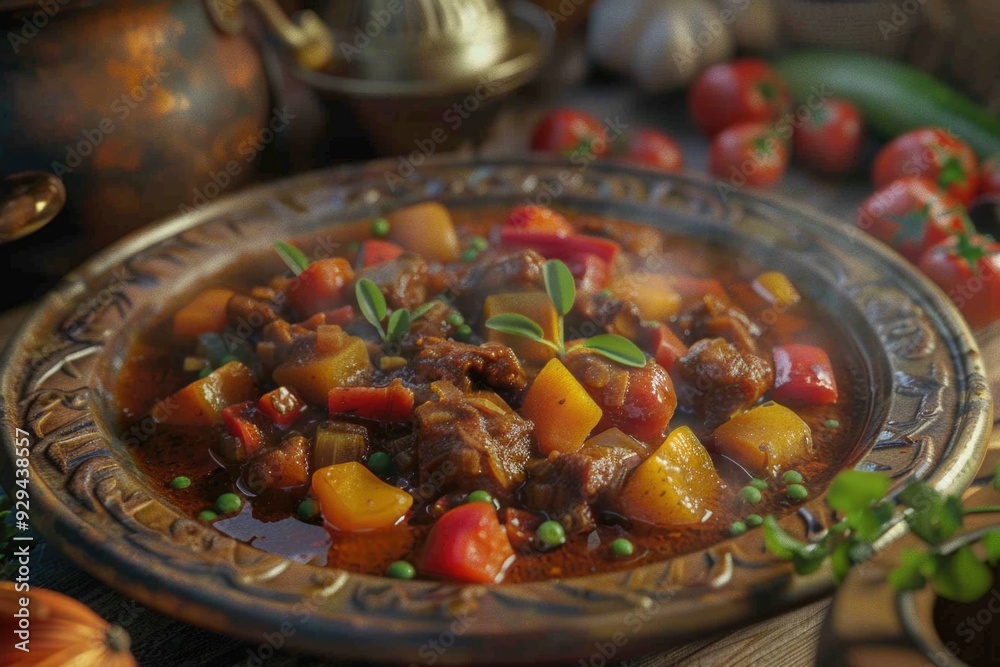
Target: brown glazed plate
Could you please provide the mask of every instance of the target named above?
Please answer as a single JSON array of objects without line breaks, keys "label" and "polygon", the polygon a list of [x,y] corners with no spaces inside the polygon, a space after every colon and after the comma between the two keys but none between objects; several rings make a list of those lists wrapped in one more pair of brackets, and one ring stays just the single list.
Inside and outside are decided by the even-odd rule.
[{"label": "brown glazed plate", "polygon": [[[390,162],[312,173],[248,191],[129,236],[68,276],[25,323],[4,354],[2,483],[14,489],[15,427],[28,432],[32,524],[82,569],[141,603],[188,622],[258,643],[277,631],[292,649],[329,656],[401,663],[534,663],[637,655],[763,618],[830,593],[833,583],[828,569],[803,578],[765,552],[759,529],[687,555],[625,571],[560,580],[495,586],[391,580],[298,563],[240,542],[180,513],[137,470],[116,431],[113,383],[133,336],[172,300],[276,240],[307,235],[343,221],[371,217],[410,203],[436,198],[453,208],[513,205],[527,201],[640,222],[717,241],[787,273],[806,295],[834,314],[847,344],[861,360],[864,415],[849,464],[891,474],[895,491],[908,480],[921,479],[950,492],[967,486],[982,460],[993,406],[975,341],[953,307],[939,291],[898,258],[846,224],[790,204],[701,179],[598,163],[587,165],[516,159],[486,162],[429,160],[404,181]],[[801,537],[823,530],[831,518],[819,495],[782,520],[785,527]]]}]

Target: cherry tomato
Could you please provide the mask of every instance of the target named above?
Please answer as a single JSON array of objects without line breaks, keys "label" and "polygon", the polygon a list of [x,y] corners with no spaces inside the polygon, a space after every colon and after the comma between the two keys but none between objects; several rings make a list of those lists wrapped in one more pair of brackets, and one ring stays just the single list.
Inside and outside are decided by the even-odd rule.
[{"label": "cherry tomato", "polygon": [[684,161],[683,155],[676,141],[664,133],[650,128],[641,128],[626,135],[621,142],[615,145],[614,155],[621,160],[635,163],[672,173],[679,172],[683,169]]},{"label": "cherry tomato", "polygon": [[1000,318],[1000,244],[985,236],[959,234],[928,250],[919,260],[918,267],[943,290],[958,308],[973,329],[979,329]]},{"label": "cherry tomato", "polygon": [[787,86],[778,73],[765,61],[755,58],[743,58],[710,66],[697,79],[689,90],[688,101],[689,112],[701,131],[711,137],[726,128],[737,123],[756,121],[772,121],[788,111],[792,102]]},{"label": "cherry tomato", "polygon": [[836,99],[825,99],[816,107],[812,109],[809,117],[795,127],[793,137],[793,153],[805,165],[818,171],[830,174],[848,174],[857,163],[861,151],[863,123],[860,113],[854,105],[844,100]]},{"label": "cherry tomato", "polygon": [[963,205],[967,205],[976,194],[979,186],[978,162],[974,151],[965,143],[944,129],[931,127],[916,129],[899,136],[884,147],[876,156],[873,166],[872,175],[875,186],[880,188],[899,178],[906,176],[922,176],[934,182]]},{"label": "cherry tomato", "polygon": [[438,519],[427,536],[420,565],[421,572],[428,575],[457,581],[477,583],[497,583],[502,579],[506,568],[515,555],[504,527],[500,525],[493,503],[471,502],[451,509]]},{"label": "cherry tomato", "polygon": [[583,111],[563,108],[555,110],[546,115],[534,128],[531,141],[532,150],[544,152],[554,152],[568,156],[601,157],[607,154],[610,148],[606,128],[597,118]]},{"label": "cherry tomato", "polygon": [[711,144],[709,160],[709,171],[718,177],[727,179],[735,186],[747,185],[765,187],[780,181],[784,175],[788,162],[788,150],[785,142],[781,140],[774,126],[764,123],[751,122],[739,124],[728,128],[716,135]]},{"label": "cherry tomato", "polygon": [[925,251],[956,233],[970,231],[970,226],[961,204],[937,187],[933,182],[921,177],[905,177],[892,182],[887,186],[877,191],[861,204],[856,221],[857,226],[895,249],[912,262],[917,262]]},{"label": "cherry tomato", "polygon": [[1000,194],[1000,153],[990,157],[983,161],[980,168],[979,177],[979,190],[981,194]]}]

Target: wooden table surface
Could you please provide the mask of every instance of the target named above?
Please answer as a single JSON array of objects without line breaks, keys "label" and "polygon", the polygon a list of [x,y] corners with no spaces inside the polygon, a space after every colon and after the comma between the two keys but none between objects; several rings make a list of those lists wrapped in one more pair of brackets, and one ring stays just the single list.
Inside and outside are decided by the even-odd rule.
[{"label": "wooden table surface", "polygon": [[[41,541],[37,546],[32,559],[32,584],[59,591],[80,600],[108,620],[125,626],[133,638],[133,652],[142,666],[247,665],[254,646],[172,620],[113,591],[68,562],[52,547]],[[722,636],[618,664],[646,667],[676,665],[765,665],[771,667],[804,667],[815,663],[818,635],[830,600],[822,600],[789,613]],[[558,98],[542,101],[542,105],[567,105],[586,109],[603,118],[633,126],[648,125],[667,130],[679,140],[691,171],[705,171],[708,143],[688,123],[680,97],[646,98],[620,83],[593,83],[560,93]],[[793,167],[785,180],[772,192],[805,202],[848,224],[869,187],[863,175],[840,183],[818,178]],[[482,153],[488,156],[523,152],[528,131],[539,112],[537,99],[528,104],[515,104],[504,111]],[[323,665],[329,662],[279,652],[265,662],[270,667]],[[22,308],[0,315],[0,341],[5,342],[29,308]]]}]

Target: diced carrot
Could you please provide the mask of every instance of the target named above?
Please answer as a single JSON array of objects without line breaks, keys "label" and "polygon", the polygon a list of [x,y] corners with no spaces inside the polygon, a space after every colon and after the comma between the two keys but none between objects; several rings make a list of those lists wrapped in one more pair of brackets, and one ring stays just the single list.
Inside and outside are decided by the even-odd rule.
[{"label": "diced carrot", "polygon": [[688,348],[667,325],[660,323],[656,328],[651,340],[649,350],[658,364],[668,371],[670,371],[675,362],[681,357],[687,354]]},{"label": "diced carrot", "polygon": [[398,210],[387,216],[390,225],[389,238],[406,249],[427,259],[443,262],[451,262],[459,259],[460,249],[458,237],[449,211],[442,204],[435,202],[424,202]]},{"label": "diced carrot", "polygon": [[234,292],[230,290],[213,288],[204,291],[197,296],[188,304],[175,313],[172,324],[172,333],[174,338],[185,340],[194,340],[204,333],[217,332],[222,332],[228,324],[227,305]]},{"label": "diced carrot", "polygon": [[296,277],[288,286],[285,293],[289,302],[301,319],[318,312],[332,309],[342,304],[345,299],[345,289],[355,277],[353,271],[347,260],[339,257],[321,259],[313,262]]},{"label": "diced carrot", "polygon": [[260,451],[264,443],[264,434],[254,421],[255,405],[253,401],[247,401],[228,406],[222,410],[222,420],[228,433],[237,438],[243,447],[246,457],[251,457]]},{"label": "diced carrot", "polygon": [[[541,326],[545,340],[555,343],[558,333],[558,316],[547,293],[539,291],[505,293],[490,295],[485,299],[483,309],[483,322],[498,314],[510,313],[521,314]],[[555,350],[537,341],[487,328],[485,331],[487,340],[503,343],[512,349],[519,358],[537,362],[543,362],[554,357]]]},{"label": "diced carrot", "polygon": [[325,323],[331,325],[345,326],[356,318],[356,311],[352,305],[345,305],[325,313]]},{"label": "diced carrot", "polygon": [[318,500],[324,520],[333,528],[343,531],[364,531],[390,527],[400,522],[412,506],[413,498],[410,494],[382,480],[360,463],[354,461],[325,467],[318,470],[312,476],[311,493]]},{"label": "diced carrot", "polygon": [[328,407],[331,416],[340,415],[348,415],[381,421],[406,422],[410,420],[414,406],[414,396],[412,391],[403,385],[400,380],[395,379],[386,387],[340,387],[330,389],[328,395]]},{"label": "diced carrot", "polygon": [[205,377],[195,381],[155,405],[151,412],[156,421],[169,424],[210,426],[222,422],[222,409],[230,405],[254,399],[257,391],[255,378],[251,370],[243,364],[233,361],[214,371]]},{"label": "diced carrot", "polygon": [[263,395],[258,402],[258,406],[262,413],[272,422],[281,427],[286,428],[294,423],[307,409],[306,403],[295,391],[290,388],[282,386]]},{"label": "diced carrot", "polygon": [[724,486],[707,451],[689,426],[681,426],[670,433],[657,450],[633,471],[623,487],[619,500],[623,514],[631,519],[659,525],[669,525],[693,523],[702,520]]},{"label": "diced carrot", "polygon": [[529,388],[520,411],[521,416],[533,422],[535,435],[541,451],[545,456],[555,451],[569,453],[580,449],[589,434],[601,420],[602,410],[559,359],[552,359],[545,365]]},{"label": "diced carrot", "polygon": [[574,232],[573,226],[564,216],[549,208],[536,205],[524,205],[515,207],[507,216],[504,225],[510,228],[526,232],[554,234],[558,236],[568,236]]},{"label": "diced carrot", "polygon": [[361,243],[360,251],[361,267],[370,267],[396,258],[404,253],[404,249],[398,244],[378,239],[367,239]]},{"label": "diced carrot", "polygon": [[811,429],[795,412],[784,406],[771,402],[754,408],[731,418],[716,429],[713,434],[715,449],[738,463],[753,474],[761,476],[775,473],[807,458],[812,448]]}]

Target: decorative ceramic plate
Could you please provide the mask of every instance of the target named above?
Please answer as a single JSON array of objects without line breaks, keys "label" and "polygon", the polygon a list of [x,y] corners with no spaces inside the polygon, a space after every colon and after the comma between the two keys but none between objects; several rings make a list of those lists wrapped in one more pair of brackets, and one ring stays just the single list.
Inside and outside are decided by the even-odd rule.
[{"label": "decorative ceramic plate", "polygon": [[[407,179],[398,178],[392,161],[309,174],[246,192],[130,236],[67,277],[27,321],[4,354],[3,396],[3,486],[14,490],[15,428],[28,432],[31,517],[36,528],[82,568],[141,603],[197,625],[258,642],[277,631],[293,649],[338,657],[409,663],[434,659],[438,663],[527,663],[641,653],[756,620],[829,593],[832,585],[829,570],[802,578],[764,552],[759,530],[671,560],[624,571],[552,581],[492,586],[384,579],[299,563],[240,542],[179,512],[139,472],[117,432],[113,385],[125,353],[139,331],[176,296],[279,239],[306,235],[342,221],[374,216],[409,203],[437,198],[453,209],[533,202],[648,224],[716,241],[789,274],[801,291],[835,316],[847,346],[858,359],[861,418],[847,464],[891,474],[896,488],[917,477],[947,491],[967,485],[980,463],[991,418],[991,400],[974,340],[949,301],[904,262],[847,225],[786,203],[702,180],[603,164],[582,165],[524,160],[473,163],[436,160],[425,163]],[[819,494],[782,523],[799,536],[823,530],[830,518]]]}]

